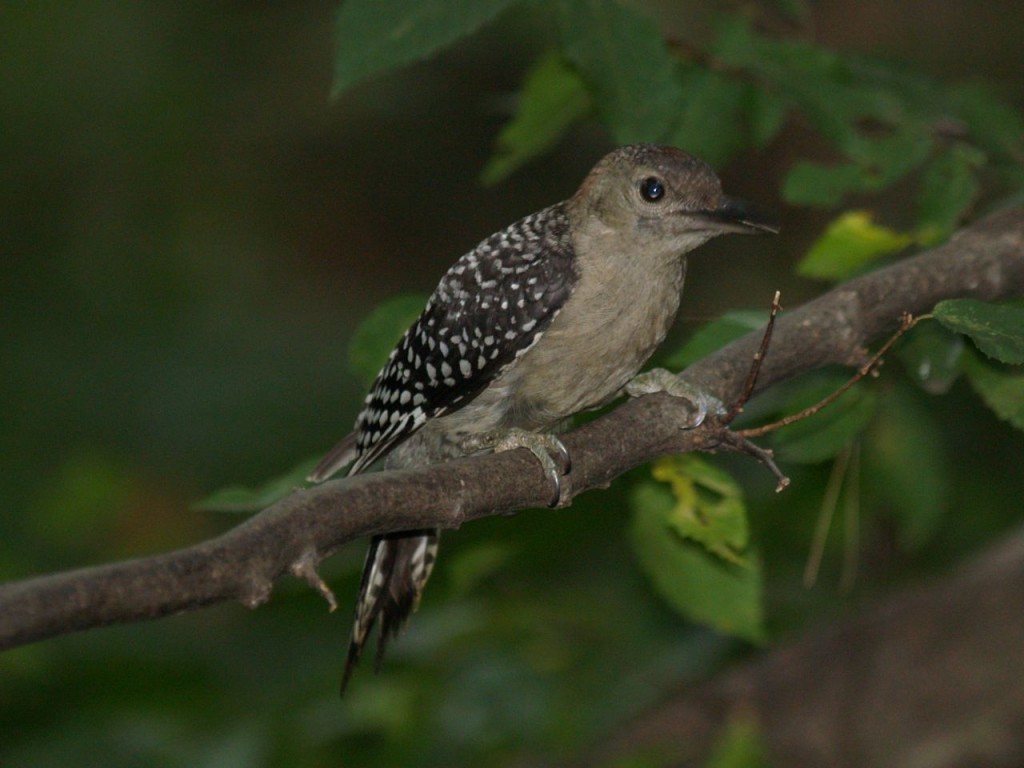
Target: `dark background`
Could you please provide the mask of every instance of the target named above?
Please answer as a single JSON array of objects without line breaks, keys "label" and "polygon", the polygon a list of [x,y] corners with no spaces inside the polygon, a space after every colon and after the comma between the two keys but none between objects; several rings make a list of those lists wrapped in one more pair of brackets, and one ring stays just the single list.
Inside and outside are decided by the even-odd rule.
[{"label": "dark background", "polygon": [[[579,128],[551,154],[492,189],[477,182],[527,66],[545,45],[547,32],[529,18],[507,18],[425,63],[365,83],[329,102],[335,3],[34,3],[0,10],[0,329],[0,497],[0,578],[9,579],[165,550],[223,531],[236,517],[193,510],[190,505],[223,485],[257,483],[327,448],[350,428],[363,393],[348,368],[346,347],[355,324],[375,303],[401,292],[428,293],[449,263],[491,231],[571,193],[611,140],[595,125]],[[107,629],[39,644],[0,656],[0,765],[109,765],[295,765],[431,763],[494,759],[523,750],[562,755],[657,697],[668,681],[696,676],[737,647],[676,617],[652,594],[631,561],[622,500],[613,488],[579,513],[532,513],[480,523],[445,538],[442,563],[421,612],[380,678],[363,669],[345,703],[336,695],[362,546],[350,547],[325,565],[344,607],[332,616],[305,586],[285,581],[269,605],[253,613],[231,604],[150,624]],[[815,40],[826,45],[899,59],[942,79],[983,78],[1019,105],[1024,98],[1023,5],[1005,2],[823,2],[810,5]],[[821,289],[789,272],[830,214],[782,208],[777,186],[792,159],[824,151],[812,134],[794,124],[769,149],[720,169],[729,192],[779,209],[787,229],[781,238],[714,243],[692,259],[678,337],[727,308],[765,306],[777,287],[792,306]],[[668,30],[701,28],[703,9],[663,2],[650,5]],[[965,549],[1012,520],[1015,503],[1007,497],[959,543]],[[872,205],[889,224],[908,220],[897,189]],[[814,515],[789,520],[794,552],[806,551]],[[976,404],[962,406],[982,435],[993,419]],[[771,481],[750,470],[750,493],[768,497]],[[802,604],[829,600],[829,589],[792,598]]]}]

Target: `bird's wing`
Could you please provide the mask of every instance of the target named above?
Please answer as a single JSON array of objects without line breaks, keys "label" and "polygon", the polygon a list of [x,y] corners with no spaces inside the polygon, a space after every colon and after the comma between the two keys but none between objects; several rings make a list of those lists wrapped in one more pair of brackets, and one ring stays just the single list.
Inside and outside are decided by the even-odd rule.
[{"label": "bird's wing", "polygon": [[355,433],[355,460],[349,475],[361,471],[432,419],[464,406],[537,341],[569,297],[577,276],[565,202],[533,214],[488,238],[458,260],[443,277],[420,317],[405,333],[375,381],[357,421]]}]

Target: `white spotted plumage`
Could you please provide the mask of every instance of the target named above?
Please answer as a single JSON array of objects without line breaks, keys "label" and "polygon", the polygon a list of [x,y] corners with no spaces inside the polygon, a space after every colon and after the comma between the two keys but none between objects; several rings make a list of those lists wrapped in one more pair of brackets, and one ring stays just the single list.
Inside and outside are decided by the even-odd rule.
[{"label": "white spotted plumage", "polygon": [[[565,203],[560,203],[527,217],[487,239],[457,261],[442,278],[421,315],[396,346],[367,397],[356,426],[356,456],[348,474],[359,473],[430,420],[458,408],[501,374],[503,370],[536,341],[570,294],[576,276]],[[318,468],[318,475],[329,474],[340,466]]]}]

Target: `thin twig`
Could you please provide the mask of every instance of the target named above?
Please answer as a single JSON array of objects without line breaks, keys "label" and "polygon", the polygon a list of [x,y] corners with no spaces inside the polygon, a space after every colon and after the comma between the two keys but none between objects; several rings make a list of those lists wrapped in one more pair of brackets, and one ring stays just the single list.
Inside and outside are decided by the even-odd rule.
[{"label": "thin twig", "polygon": [[803,576],[804,587],[809,589],[816,584],[831,524],[838,504],[840,494],[853,451],[852,446],[846,446],[837,456],[828,480],[812,539]]},{"label": "thin twig", "polygon": [[780,492],[790,484],[790,480],[781,470],[776,463],[772,452],[755,444],[740,433],[730,430],[729,426],[740,413],[753,394],[761,368],[770,345],[776,318],[781,308],[780,300],[781,292],[776,290],[773,299],[770,314],[758,348],[751,361],[747,374],[743,389],[725,416],[709,419],[708,428],[715,430],[719,446],[753,457],[768,468],[777,480],[776,492]]},{"label": "thin twig", "polygon": [[842,569],[840,579],[840,590],[844,593],[850,593],[857,578],[860,537],[860,476],[861,458],[859,443],[854,448],[851,460],[843,508],[844,524],[844,541]]},{"label": "thin twig", "polygon": [[776,318],[781,308],[780,300],[781,292],[777,290],[773,297],[772,305],[769,318],[758,350],[755,354],[749,370],[743,391],[724,418],[723,423],[727,425],[732,423],[736,417],[740,414],[753,394],[761,367],[769,347]]},{"label": "thin twig", "polygon": [[739,430],[738,434],[748,438],[760,437],[807,418],[813,415],[834,402],[848,390],[868,375],[873,373],[882,364],[884,356],[900,338],[920,321],[932,317],[924,314],[916,319],[906,312],[901,316],[901,324],[899,328],[870,360],[859,369],[853,377],[823,399],[797,413],[788,415],[772,423],[758,427]]},{"label": "thin twig", "polygon": [[723,447],[734,452],[751,456],[767,467],[777,481],[776,492],[780,492],[790,485],[790,480],[781,470],[775,462],[773,452],[757,445],[738,432],[730,430],[718,418],[712,421],[712,427],[720,428],[721,432],[718,436],[719,442],[717,447]]}]

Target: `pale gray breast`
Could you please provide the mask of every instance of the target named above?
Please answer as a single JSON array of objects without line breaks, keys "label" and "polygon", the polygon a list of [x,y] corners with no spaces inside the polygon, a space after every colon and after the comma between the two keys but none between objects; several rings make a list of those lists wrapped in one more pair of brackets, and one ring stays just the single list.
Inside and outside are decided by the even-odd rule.
[{"label": "pale gray breast", "polygon": [[612,399],[643,366],[663,340],[674,320],[679,304],[685,273],[685,261],[677,257],[654,273],[627,273],[619,280],[608,283],[581,281],[573,295],[556,317],[539,342],[495,383],[507,387],[508,404],[505,425],[534,429],[550,428],[573,414],[598,407]]}]

